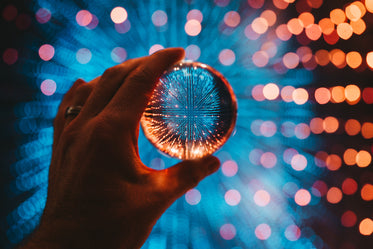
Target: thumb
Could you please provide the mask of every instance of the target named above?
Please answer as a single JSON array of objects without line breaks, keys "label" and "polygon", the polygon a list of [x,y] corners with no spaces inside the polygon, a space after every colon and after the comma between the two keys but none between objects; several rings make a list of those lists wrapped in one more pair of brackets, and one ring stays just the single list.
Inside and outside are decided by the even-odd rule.
[{"label": "thumb", "polygon": [[178,197],[182,195],[188,190],[194,187],[203,179],[207,176],[215,172],[219,169],[220,163],[219,159],[211,155],[200,159],[192,160],[186,160],[175,165],[169,168],[164,170],[166,174],[167,183],[166,185],[172,195]]}]

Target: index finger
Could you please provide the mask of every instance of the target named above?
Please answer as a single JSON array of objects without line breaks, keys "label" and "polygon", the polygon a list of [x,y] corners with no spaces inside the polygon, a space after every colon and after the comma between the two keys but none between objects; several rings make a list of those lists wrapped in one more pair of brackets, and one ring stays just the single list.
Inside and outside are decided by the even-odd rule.
[{"label": "index finger", "polygon": [[183,48],[168,48],[160,51],[148,57],[144,63],[126,77],[125,83],[119,89],[107,107],[118,112],[118,116],[124,118],[128,121],[129,118],[136,123],[138,123],[149,101],[158,80],[161,74],[183,58],[185,54]]}]

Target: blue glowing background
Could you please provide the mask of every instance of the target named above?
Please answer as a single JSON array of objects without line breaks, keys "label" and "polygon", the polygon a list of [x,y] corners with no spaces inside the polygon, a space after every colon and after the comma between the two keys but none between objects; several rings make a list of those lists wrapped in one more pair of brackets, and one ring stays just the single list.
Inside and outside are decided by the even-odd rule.
[{"label": "blue glowing background", "polygon": [[[314,65],[297,53],[299,47],[334,49],[332,44],[319,40],[305,44],[295,36],[287,39],[277,32],[279,26],[302,13],[297,6],[307,6],[307,0],[288,4],[284,1],[245,1],[226,0],[204,1],[200,0],[114,1],[65,1],[39,0],[20,4],[7,3],[2,5],[2,23],[12,39],[4,45],[2,67],[6,81],[20,83],[16,94],[6,95],[14,88],[5,88],[1,95],[5,107],[12,107],[7,123],[11,123],[10,134],[3,137],[15,140],[10,144],[15,148],[8,156],[1,171],[4,177],[4,210],[1,210],[0,239],[5,248],[11,248],[23,240],[37,225],[45,204],[48,172],[53,134],[52,124],[62,97],[78,77],[88,81],[103,73],[105,69],[128,59],[150,54],[161,48],[178,46],[186,49],[186,58],[208,64],[223,74],[230,83],[237,97],[238,111],[236,127],[231,138],[216,154],[222,162],[222,167],[217,173],[209,177],[173,204],[159,220],[145,244],[143,249],[230,248],[234,249],[255,248],[363,248],[371,242],[359,233],[359,221],[373,216],[367,212],[369,202],[360,201],[359,191],[367,183],[373,183],[371,160],[364,169],[355,167],[351,173],[342,159],[342,169],[334,174],[326,159],[316,156],[321,149],[343,158],[343,151],[350,146],[371,154],[371,137],[360,138],[345,145],[347,135],[342,131],[326,136],[321,136],[311,128],[310,122],[315,117],[337,116],[372,122],[372,116],[364,103],[357,107],[346,105],[321,110],[318,101],[311,96],[317,87],[349,84],[353,78],[360,87],[369,86],[366,82],[371,75],[369,67],[356,72],[347,70],[348,78],[338,74],[344,69],[332,66],[320,69],[311,55]],[[139,140],[140,155],[144,163],[155,169],[162,169],[179,162],[158,152],[141,133]],[[334,185],[340,189],[347,174],[358,182],[359,190],[354,198],[344,195],[340,209],[333,209],[324,192]],[[320,9],[308,7],[318,20],[328,15],[331,8],[344,8],[344,3],[333,7],[325,3]],[[353,226],[341,226],[341,216],[347,209],[359,214]],[[267,10],[272,10],[276,17],[274,24],[252,25]],[[118,22],[112,11],[117,6],[124,8],[127,14],[124,22]],[[334,47],[344,47],[347,52],[353,49],[355,42],[340,41]],[[344,239],[337,241],[325,235],[331,228],[334,234],[345,234]],[[289,53],[298,55],[298,63],[284,58]],[[370,31],[372,24],[371,12],[364,17]],[[290,101],[285,89],[292,89]],[[329,144],[343,144],[336,149]],[[308,94],[306,98],[302,95],[304,88]],[[329,223],[328,227],[314,221]],[[360,46],[367,47],[362,40]]]}]

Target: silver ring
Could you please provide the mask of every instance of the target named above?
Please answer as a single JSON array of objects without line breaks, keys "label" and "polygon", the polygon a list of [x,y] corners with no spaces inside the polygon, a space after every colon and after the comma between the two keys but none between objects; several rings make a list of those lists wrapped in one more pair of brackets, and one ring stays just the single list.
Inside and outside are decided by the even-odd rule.
[{"label": "silver ring", "polygon": [[71,115],[74,116],[78,115],[80,112],[82,108],[82,106],[70,106],[66,109],[65,114],[65,118]]}]

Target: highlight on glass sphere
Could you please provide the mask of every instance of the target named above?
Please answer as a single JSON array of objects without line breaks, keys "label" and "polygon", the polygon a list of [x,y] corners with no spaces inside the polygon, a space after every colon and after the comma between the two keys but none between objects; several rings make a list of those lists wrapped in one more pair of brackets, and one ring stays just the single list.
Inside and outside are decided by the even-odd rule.
[{"label": "highlight on glass sphere", "polygon": [[186,61],[182,61],[168,70],[161,76],[152,96],[145,110],[141,120],[141,124],[145,135],[156,148],[172,157],[183,159],[197,159],[213,153],[225,143],[231,134],[235,126],[237,111],[237,105],[236,98],[230,85],[223,75],[208,65],[198,62]]}]

